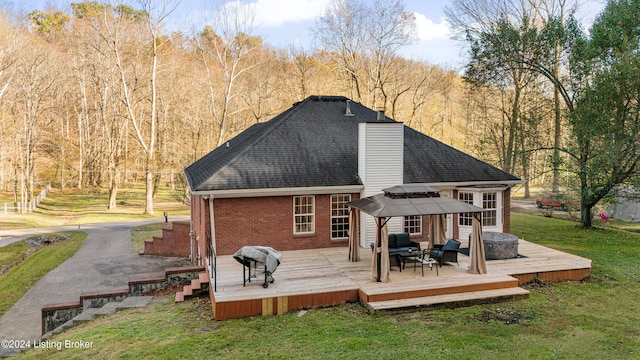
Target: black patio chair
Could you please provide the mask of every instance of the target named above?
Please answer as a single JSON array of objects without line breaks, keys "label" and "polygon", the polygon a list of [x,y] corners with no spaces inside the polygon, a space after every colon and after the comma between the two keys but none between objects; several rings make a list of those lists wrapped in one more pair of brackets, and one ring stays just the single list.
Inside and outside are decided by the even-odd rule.
[{"label": "black patio chair", "polygon": [[453,239],[449,239],[444,245],[434,245],[430,252],[430,257],[436,260],[441,267],[444,262],[455,262],[459,267],[458,259],[457,257],[461,243],[458,241]]}]

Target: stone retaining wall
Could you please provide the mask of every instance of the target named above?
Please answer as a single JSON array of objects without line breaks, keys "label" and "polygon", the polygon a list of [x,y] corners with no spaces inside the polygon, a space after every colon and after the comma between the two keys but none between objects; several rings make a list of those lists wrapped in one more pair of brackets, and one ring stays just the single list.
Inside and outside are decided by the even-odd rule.
[{"label": "stone retaining wall", "polygon": [[55,329],[78,315],[88,308],[99,308],[103,306],[108,302],[119,302],[130,296],[136,296],[144,294],[154,290],[163,288],[168,285],[181,284],[189,284],[192,279],[198,278],[198,274],[206,271],[204,266],[187,266],[189,267],[171,268],[165,269],[165,276],[157,278],[141,278],[129,280],[128,289],[101,292],[85,293],[81,294],[79,302],[71,302],[65,303],[44,305],[41,309],[42,319],[42,335]]}]

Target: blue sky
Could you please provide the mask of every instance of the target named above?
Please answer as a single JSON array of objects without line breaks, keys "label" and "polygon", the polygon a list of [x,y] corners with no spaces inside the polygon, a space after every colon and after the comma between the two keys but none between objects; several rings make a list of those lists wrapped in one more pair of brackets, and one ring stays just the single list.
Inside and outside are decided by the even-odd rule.
[{"label": "blue sky", "polygon": [[[310,28],[318,17],[322,15],[326,6],[332,0],[241,0],[242,3],[252,3],[256,10],[255,35],[261,36],[265,42],[280,47],[288,47],[293,44],[299,44],[306,48],[313,46]],[[462,44],[449,39],[448,26],[444,18],[444,9],[450,0],[405,0],[405,10],[415,14],[418,27],[418,42],[401,51],[401,55],[418,60],[423,60],[457,71],[462,70],[465,60]],[[173,17],[172,26],[187,32],[202,27],[205,9],[212,9],[211,0],[182,0],[177,11]],[[68,11],[70,2],[79,0],[0,0],[4,3],[13,4],[14,8],[20,8],[28,12],[34,9],[44,10],[49,5]],[[581,0],[579,18],[585,24],[590,23],[596,14],[602,10],[605,0]]]}]

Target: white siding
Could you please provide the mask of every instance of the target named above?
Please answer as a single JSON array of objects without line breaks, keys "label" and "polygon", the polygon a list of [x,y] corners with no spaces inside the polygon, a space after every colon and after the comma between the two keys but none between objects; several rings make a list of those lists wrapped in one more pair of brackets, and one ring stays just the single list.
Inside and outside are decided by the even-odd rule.
[{"label": "white siding", "polygon": [[[395,123],[376,122],[372,123],[359,123],[358,152],[358,172],[364,186],[361,196],[365,197],[381,193],[382,189],[403,184],[403,167],[404,127],[403,123]],[[361,245],[366,246],[375,240],[376,225],[373,216],[362,214]],[[389,233],[402,232],[402,218],[397,217],[391,219],[388,223]]]}]

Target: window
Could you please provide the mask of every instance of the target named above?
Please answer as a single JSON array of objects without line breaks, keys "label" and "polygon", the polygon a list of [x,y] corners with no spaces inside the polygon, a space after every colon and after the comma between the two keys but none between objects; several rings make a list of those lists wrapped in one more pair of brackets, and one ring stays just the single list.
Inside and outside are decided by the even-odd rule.
[{"label": "window", "polygon": [[482,199],[482,208],[486,210],[483,211],[482,224],[484,226],[497,226],[497,192],[486,192],[482,194],[483,198]]},{"label": "window", "polygon": [[421,235],[422,233],[422,216],[420,215],[412,215],[410,216],[405,216],[404,218],[404,222],[403,231],[408,233],[412,235]]},{"label": "window", "polygon": [[349,224],[349,210],[347,204],[351,199],[350,194],[343,194],[339,195],[331,195],[331,239],[344,239],[348,238]]},{"label": "window", "polygon": [[310,234],[315,232],[315,219],[314,196],[294,196],[293,201],[294,223],[294,234]]},{"label": "window", "polygon": [[[472,213],[463,213],[459,214],[459,225],[462,226],[472,226]],[[466,203],[471,204],[473,205],[474,197],[473,198],[474,193],[468,192],[459,192],[458,195],[459,200]]]}]

